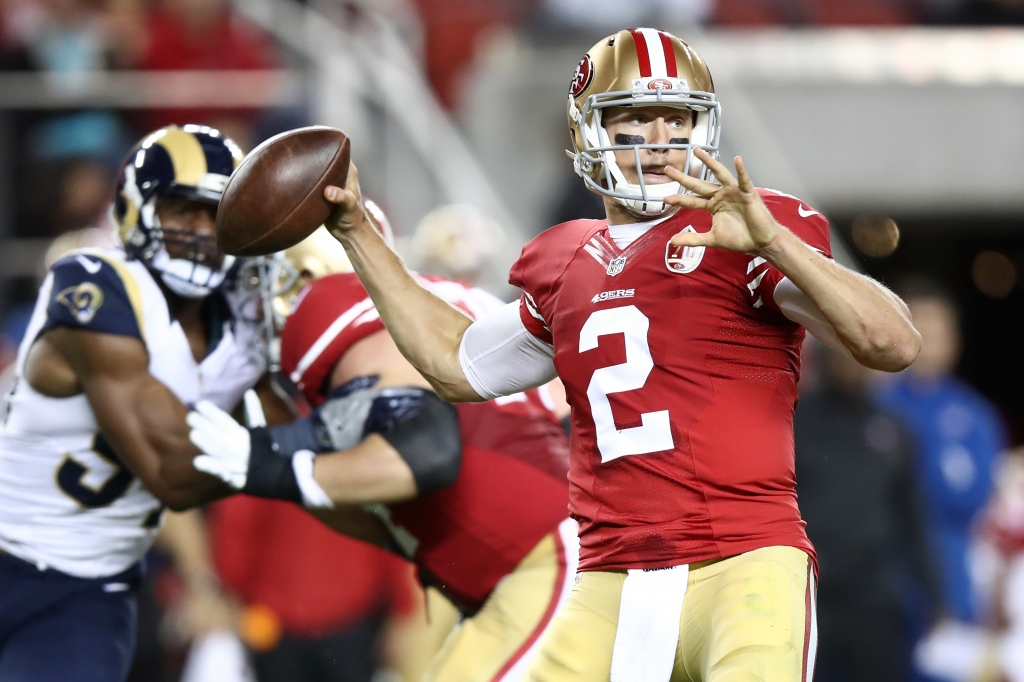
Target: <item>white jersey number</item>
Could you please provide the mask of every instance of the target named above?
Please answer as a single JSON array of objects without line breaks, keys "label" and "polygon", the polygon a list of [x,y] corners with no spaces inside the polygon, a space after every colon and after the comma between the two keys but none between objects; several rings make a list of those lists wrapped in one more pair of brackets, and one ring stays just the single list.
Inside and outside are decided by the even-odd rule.
[{"label": "white jersey number", "polygon": [[580,332],[579,352],[585,352],[598,347],[599,336],[623,334],[625,338],[626,362],[598,369],[593,373],[587,392],[596,429],[597,443],[603,463],[624,456],[645,454],[673,449],[674,445],[668,410],[641,413],[642,426],[621,429],[616,428],[608,394],[642,389],[654,366],[648,342],[649,319],[634,305],[596,311],[590,315]]}]

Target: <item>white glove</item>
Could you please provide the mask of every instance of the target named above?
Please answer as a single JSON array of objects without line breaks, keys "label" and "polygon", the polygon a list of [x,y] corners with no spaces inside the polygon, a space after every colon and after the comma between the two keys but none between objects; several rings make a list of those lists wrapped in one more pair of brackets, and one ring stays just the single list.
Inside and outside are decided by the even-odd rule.
[{"label": "white glove", "polygon": [[[274,441],[264,439],[257,433],[255,461],[253,451],[253,432],[237,423],[229,414],[207,401],[200,401],[185,419],[190,428],[190,440],[205,453],[192,459],[196,469],[219,478],[235,489],[260,497],[301,502],[308,507],[333,508],[334,503],[313,478],[314,452],[302,449],[289,456],[279,455]],[[266,421],[258,398],[251,388],[244,396],[246,419],[252,429],[265,429]]]},{"label": "white glove", "polygon": [[197,403],[195,407],[186,417],[186,423],[191,429],[188,439],[204,453],[193,459],[193,464],[196,469],[220,478],[237,491],[245,487],[249,465],[251,442],[249,430],[239,424],[227,413],[208,401],[203,400]]}]

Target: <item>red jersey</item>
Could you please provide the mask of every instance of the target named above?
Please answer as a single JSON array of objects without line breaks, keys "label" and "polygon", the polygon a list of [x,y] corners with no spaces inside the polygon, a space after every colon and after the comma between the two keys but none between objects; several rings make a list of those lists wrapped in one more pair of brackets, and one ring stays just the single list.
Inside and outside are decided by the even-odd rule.
[{"label": "red jersey", "polygon": [[[412,556],[424,581],[438,587],[463,609],[472,612],[479,608],[500,579],[509,573],[544,536],[555,531],[567,514],[568,442],[544,392],[532,390],[492,402],[457,405],[463,447],[462,466],[455,485],[389,507],[391,521],[414,539]],[[347,273],[323,277],[302,292],[282,332],[282,369],[289,374],[314,406],[323,402],[331,370],[354,343],[385,328],[356,274]],[[474,317],[502,303],[484,292],[437,278],[420,278],[428,288]]]},{"label": "red jersey", "polygon": [[[813,555],[796,502],[793,424],[803,329],[783,316],[772,295],[783,274],[758,257],[716,248],[670,246],[670,237],[683,230],[710,231],[710,213],[685,209],[652,228],[622,251],[610,238],[606,221],[573,221],[551,228],[527,244],[511,271],[510,282],[524,291],[520,311],[526,329],[555,348],[554,362],[572,408],[573,435],[570,464],[570,512],[580,522],[581,570],[656,568],[728,556],[771,545],[795,546]],[[827,219],[790,196],[761,189],[765,203],[776,219],[813,247],[830,257]]]},{"label": "red jersey", "polygon": [[225,587],[248,604],[266,606],[277,615],[286,634],[302,637],[316,637],[348,628],[361,619],[385,610],[392,613],[409,614],[415,607],[416,596],[408,580],[409,564],[402,559],[381,549],[337,533],[294,504],[244,495],[236,495],[210,504],[208,519],[213,555],[219,576]]}]

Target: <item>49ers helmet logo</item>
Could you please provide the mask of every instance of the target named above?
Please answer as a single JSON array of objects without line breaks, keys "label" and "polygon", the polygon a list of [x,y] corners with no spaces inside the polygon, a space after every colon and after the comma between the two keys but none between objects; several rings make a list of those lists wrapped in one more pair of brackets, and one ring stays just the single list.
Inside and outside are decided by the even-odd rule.
[{"label": "49ers helmet logo", "polygon": [[590,84],[593,78],[594,69],[592,60],[589,54],[586,54],[579,63],[573,76],[570,86],[570,95],[575,98],[582,94]]}]

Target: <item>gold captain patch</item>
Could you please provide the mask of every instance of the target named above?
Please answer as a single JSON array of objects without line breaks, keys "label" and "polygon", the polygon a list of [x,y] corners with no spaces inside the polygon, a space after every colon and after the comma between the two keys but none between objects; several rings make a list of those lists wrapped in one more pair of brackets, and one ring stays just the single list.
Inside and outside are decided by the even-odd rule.
[{"label": "gold captain patch", "polygon": [[91,322],[104,301],[103,291],[93,282],[84,282],[74,286],[68,287],[57,294],[56,300],[67,308],[74,316],[79,323],[84,325]]}]

